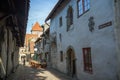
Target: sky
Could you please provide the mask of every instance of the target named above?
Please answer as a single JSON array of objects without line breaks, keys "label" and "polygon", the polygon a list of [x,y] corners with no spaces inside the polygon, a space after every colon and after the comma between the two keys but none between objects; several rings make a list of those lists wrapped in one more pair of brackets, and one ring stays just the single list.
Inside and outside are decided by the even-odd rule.
[{"label": "sky", "polygon": [[55,5],[58,1],[59,0],[30,0],[30,6],[28,20],[26,33],[31,33],[30,30],[31,32],[32,25],[36,24],[34,23],[37,22],[41,25],[45,23],[44,22],[46,18],[49,14]]}]

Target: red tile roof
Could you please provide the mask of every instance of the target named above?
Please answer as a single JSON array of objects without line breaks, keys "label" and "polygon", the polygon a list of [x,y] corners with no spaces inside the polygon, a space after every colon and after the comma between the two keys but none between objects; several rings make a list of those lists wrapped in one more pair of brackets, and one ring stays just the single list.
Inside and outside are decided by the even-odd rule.
[{"label": "red tile roof", "polygon": [[43,29],[37,21],[32,27],[32,30],[30,31],[43,31]]}]

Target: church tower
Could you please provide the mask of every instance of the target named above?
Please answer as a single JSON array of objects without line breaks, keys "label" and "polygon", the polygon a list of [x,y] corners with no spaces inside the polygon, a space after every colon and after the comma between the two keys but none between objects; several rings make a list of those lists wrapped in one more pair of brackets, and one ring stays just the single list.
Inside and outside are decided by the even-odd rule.
[{"label": "church tower", "polygon": [[32,27],[31,34],[37,34],[40,38],[40,36],[43,32],[43,29],[37,21]]}]

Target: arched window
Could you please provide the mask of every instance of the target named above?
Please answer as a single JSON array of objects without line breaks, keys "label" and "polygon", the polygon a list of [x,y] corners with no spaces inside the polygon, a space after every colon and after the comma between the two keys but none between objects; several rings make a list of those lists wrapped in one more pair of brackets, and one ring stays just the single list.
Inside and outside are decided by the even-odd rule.
[{"label": "arched window", "polygon": [[73,10],[72,6],[69,6],[69,7],[67,11],[67,30],[68,32],[70,27],[73,23]]}]

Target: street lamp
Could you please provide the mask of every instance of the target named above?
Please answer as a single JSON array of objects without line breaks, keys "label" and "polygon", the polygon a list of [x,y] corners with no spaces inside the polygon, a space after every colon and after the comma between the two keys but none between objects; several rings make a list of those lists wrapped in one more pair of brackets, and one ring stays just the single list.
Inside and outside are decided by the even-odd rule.
[{"label": "street lamp", "polygon": [[37,48],[33,48],[35,49],[33,50],[37,52],[38,49]]}]

